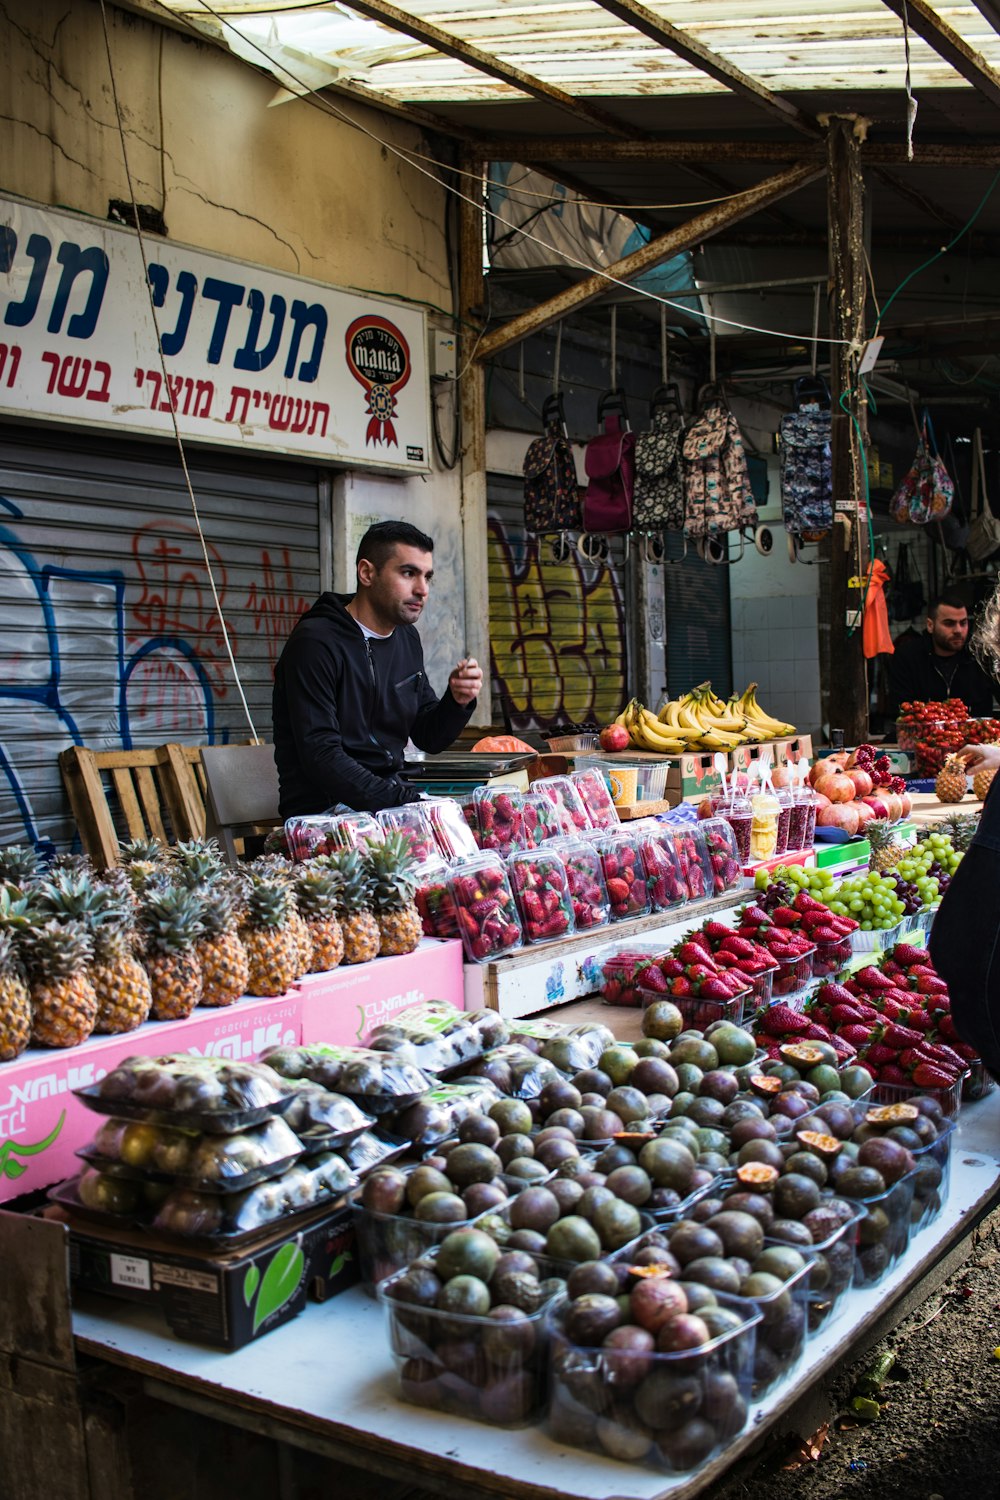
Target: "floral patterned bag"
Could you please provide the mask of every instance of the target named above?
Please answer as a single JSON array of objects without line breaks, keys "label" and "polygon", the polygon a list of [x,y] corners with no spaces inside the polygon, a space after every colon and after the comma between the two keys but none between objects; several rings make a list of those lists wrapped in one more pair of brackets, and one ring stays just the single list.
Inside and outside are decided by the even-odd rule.
[{"label": "floral patterned bag", "polygon": [[675,386],[662,387],[653,397],[650,430],[637,435],[635,451],[635,485],[633,503],[633,527],[640,531],[682,530],[684,523],[684,483],[683,454],[684,422]]},{"label": "floral patterned bag", "polygon": [[729,531],[757,527],[757,517],[742,438],[736,419],[714,389],[684,437],[683,452],[685,467],[685,533],[690,538],[715,537]]}]

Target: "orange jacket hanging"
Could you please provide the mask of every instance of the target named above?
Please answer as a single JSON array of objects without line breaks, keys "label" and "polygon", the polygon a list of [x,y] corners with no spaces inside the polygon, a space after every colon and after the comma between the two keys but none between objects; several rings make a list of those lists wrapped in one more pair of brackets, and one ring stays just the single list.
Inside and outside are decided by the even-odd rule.
[{"label": "orange jacket hanging", "polygon": [[868,589],[863,608],[863,649],[866,659],[881,654],[893,654],[895,649],[889,630],[888,614],[885,593],[885,587],[891,576],[881,560],[876,559],[870,568]]}]

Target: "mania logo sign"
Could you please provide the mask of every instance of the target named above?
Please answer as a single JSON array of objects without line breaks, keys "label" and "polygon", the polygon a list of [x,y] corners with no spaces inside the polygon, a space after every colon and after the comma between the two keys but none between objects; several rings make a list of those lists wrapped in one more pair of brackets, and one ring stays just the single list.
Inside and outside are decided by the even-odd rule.
[{"label": "mania logo sign", "polygon": [[393,324],[381,316],[365,315],[352,322],[345,333],[346,357],[349,368],[355,379],[365,388],[368,397],[367,412],[370,418],[366,432],[366,443],[397,445],[397,438],[392,419],[397,407],[396,394],[406,385],[411,373],[410,351],[406,339]]}]

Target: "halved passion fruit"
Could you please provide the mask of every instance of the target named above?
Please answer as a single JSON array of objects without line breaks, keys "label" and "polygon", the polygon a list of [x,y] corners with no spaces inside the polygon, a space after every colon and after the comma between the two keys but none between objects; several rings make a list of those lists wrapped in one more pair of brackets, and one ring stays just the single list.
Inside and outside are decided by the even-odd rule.
[{"label": "halved passion fruit", "polygon": [[646,1143],[657,1138],[656,1132],[652,1131],[646,1132],[636,1132],[622,1131],[613,1133],[612,1139],[616,1142],[628,1147],[637,1149]]},{"label": "halved passion fruit", "polygon": [[751,1160],[740,1165],[736,1174],[737,1180],[746,1187],[751,1187],[759,1192],[767,1192],[773,1187],[780,1175],[778,1169],[771,1165],[764,1162]]},{"label": "halved passion fruit", "polygon": [[867,1109],[865,1116],[865,1121],[871,1124],[888,1126],[900,1124],[911,1124],[919,1118],[920,1111],[914,1104],[902,1102],[894,1104],[878,1106]]},{"label": "halved passion fruit", "polygon": [[673,1276],[673,1271],[667,1264],[657,1263],[648,1265],[632,1265],[628,1267],[628,1276],[637,1280],[654,1278],[665,1278]]},{"label": "halved passion fruit", "polygon": [[804,1148],[825,1161],[833,1159],[842,1149],[842,1142],[835,1136],[812,1130],[804,1130],[796,1132],[796,1139],[802,1144]]},{"label": "halved passion fruit", "polygon": [[749,1083],[750,1090],[762,1098],[776,1097],[782,1090],[783,1086],[781,1079],[777,1077],[760,1074],[750,1076]]},{"label": "halved passion fruit", "polygon": [[779,1050],[782,1059],[796,1067],[808,1069],[817,1066],[825,1061],[826,1054],[820,1047],[808,1042],[782,1044]]}]

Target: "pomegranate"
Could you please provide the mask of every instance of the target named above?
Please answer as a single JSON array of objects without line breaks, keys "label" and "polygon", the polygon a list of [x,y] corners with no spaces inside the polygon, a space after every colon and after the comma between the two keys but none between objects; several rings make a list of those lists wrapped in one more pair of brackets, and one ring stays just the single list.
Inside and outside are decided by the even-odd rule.
[{"label": "pomegranate", "polygon": [[887,809],[887,815],[890,822],[896,822],[900,820],[902,816],[902,803],[901,798],[898,794],[890,792],[882,792]]},{"label": "pomegranate", "polygon": [[773,766],[771,779],[774,788],[780,788],[792,785],[795,779],[792,768],[787,762]]},{"label": "pomegranate", "polygon": [[616,752],[628,749],[630,742],[629,731],[622,725],[613,723],[601,729],[599,736],[600,745],[603,750],[611,752]]},{"label": "pomegranate", "polygon": [[889,813],[884,793],[880,791],[878,795],[866,796],[863,800],[865,805],[871,809],[876,819],[888,819]]},{"label": "pomegranate", "polygon": [[853,781],[855,788],[855,798],[860,799],[871,794],[873,787],[873,782],[871,777],[866,771],[859,767],[847,769],[846,775]]},{"label": "pomegranate", "polygon": [[831,805],[830,799],[821,793],[815,792],[817,815],[825,808]]},{"label": "pomegranate", "polygon": [[856,806],[859,816],[859,831],[863,830],[864,826],[870,821],[874,820],[876,816],[874,809],[866,802],[862,801],[850,805]]},{"label": "pomegranate", "polygon": [[832,774],[838,774],[843,771],[846,758],[846,754],[842,755],[832,756],[816,762],[809,772],[809,781],[815,787],[820,778]]},{"label": "pomegranate", "polygon": [[909,793],[904,793],[900,796],[901,808],[901,816],[904,820],[909,817],[912,809],[912,801]]},{"label": "pomegranate", "polygon": [[855,786],[849,775],[837,772],[820,777],[814,784],[817,791],[827,797],[833,802],[845,803],[855,800]]},{"label": "pomegranate", "polygon": [[857,833],[859,825],[859,815],[855,804],[846,802],[834,802],[819,812],[817,816],[817,822],[819,826],[840,828],[852,837]]}]

